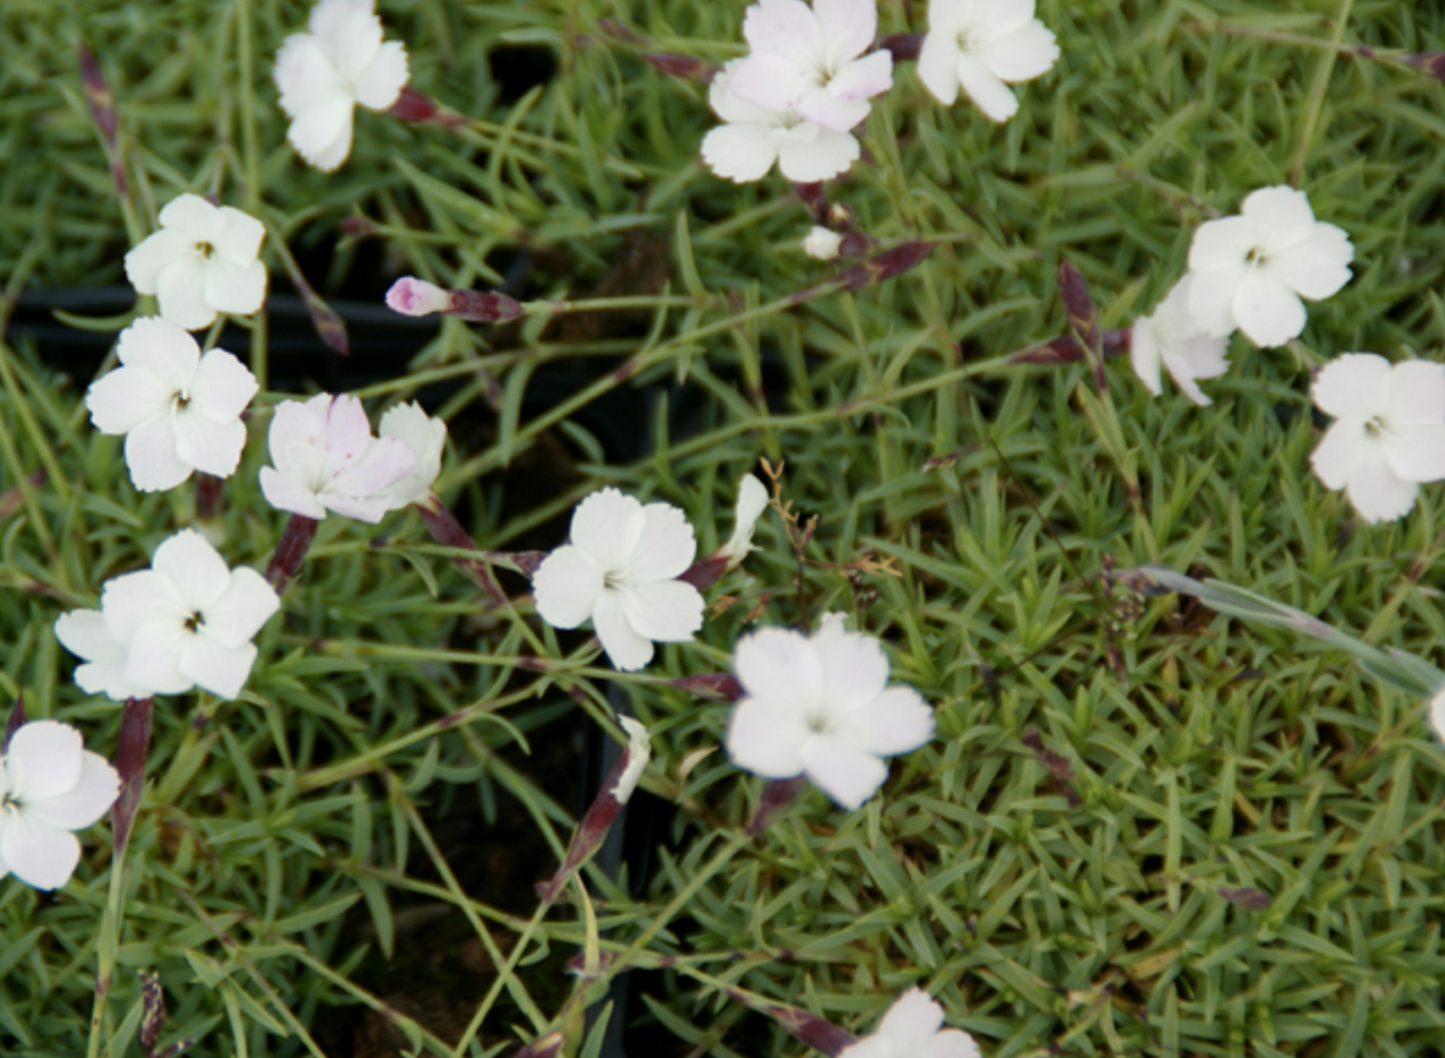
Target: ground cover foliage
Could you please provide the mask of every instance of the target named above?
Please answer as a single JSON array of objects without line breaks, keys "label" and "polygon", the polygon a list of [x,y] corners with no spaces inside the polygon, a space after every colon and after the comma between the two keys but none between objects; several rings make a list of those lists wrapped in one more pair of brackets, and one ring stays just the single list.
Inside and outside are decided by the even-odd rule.
[{"label": "ground cover foliage", "polygon": [[[714,178],[695,157],[711,119],[703,86],[646,62],[649,51],[720,62],[737,55],[743,3],[382,3],[389,36],[407,41],[414,85],[473,120],[463,128],[420,127],[361,113],[351,161],[332,177],[303,168],[286,144],[269,63],[306,8],[272,0],[86,5],[85,35],[115,95],[129,183],[122,209],[76,71],[76,26],[40,0],[12,0],[0,14],[0,262],[10,311],[22,289],[122,281],[121,256],[160,201],[212,189],[266,217],[273,289],[285,289],[284,241],[327,297],[408,271],[452,287],[502,287],[522,301],[620,299],[586,314],[539,308],[503,329],[448,322],[413,360],[360,392],[375,408],[421,392],[455,428],[440,491],[484,549],[553,546],[571,505],[602,482],[684,508],[706,553],[727,536],[736,481],[763,458],[782,465],[781,497],[817,523],[801,563],[776,513],[759,525],[760,550],[718,587],[737,601],[639,675],[612,673],[584,634],[561,637],[535,619],[519,579],[512,608],[489,608],[408,512],[373,528],[329,518],[239,700],[158,699],[146,791],[121,877],[102,826],[89,834],[77,879],[54,896],[0,881],[0,1052],[30,1057],[141,1053],[142,971],[157,976],[170,1012],[155,1051],[187,1038],[200,1054],[501,1054],[557,1028],[588,1056],[603,1042],[579,1017],[624,972],[646,983],[624,1015],[663,1054],[801,1054],[806,1049],[727,990],[796,1005],[862,1035],[905,986],[922,985],[990,1054],[1402,1055],[1440,1052],[1445,758],[1415,699],[1375,682],[1345,653],[1172,598],[1140,599],[1108,573],[1150,563],[1211,575],[1304,610],[1369,642],[1437,657],[1445,497],[1428,487],[1405,520],[1369,527],[1310,475],[1309,368],[1344,350],[1438,359],[1443,343],[1445,86],[1402,64],[1337,52],[1330,41],[1417,53],[1445,41],[1445,14],[1428,5],[1349,1],[1290,5],[1043,1],[1063,55],[1005,127],[931,103],[906,65],[865,126],[866,160],[828,190],[882,246],[938,241],[922,265],[889,281],[789,300],[840,270],[801,255],[810,213],[777,175],[742,189]],[[109,753],[120,721],[114,704],[79,692],[51,624],[196,516],[191,490],[140,496],[78,402],[88,379],[59,376],[23,338],[2,348],[3,694],[84,729],[90,747]],[[1355,242],[1354,281],[1318,305],[1300,342],[1263,353],[1237,335],[1210,408],[1148,395],[1119,357],[1099,392],[1086,365],[1001,362],[1067,330],[1056,281],[1063,259],[1086,277],[1106,328],[1148,312],[1182,270],[1192,230],[1255,188],[1288,182]],[[730,706],[688,694],[674,678],[723,670],[749,622],[813,623],[827,609],[888,642],[893,672],[936,706],[938,736],[894,765],[883,794],[849,814],[809,790],[754,840],[741,835],[763,788],[716,753]],[[591,906],[575,890],[543,920],[534,893],[567,847],[580,795],[566,752],[585,723],[608,721],[610,687],[651,727],[656,755],[641,788],[673,807],[647,880],[587,869]],[[252,443],[215,527],[230,563],[265,566],[284,522],[255,484],[264,451]],[[614,393],[634,394],[642,458],[619,463],[601,428]],[[543,408],[525,397],[546,370],[567,370],[573,395]],[[880,34],[921,29],[922,5],[881,4]],[[514,472],[563,458],[544,497]],[[265,365],[265,323],[226,339]],[[281,393],[263,392],[252,442]],[[95,1002],[96,969],[112,965],[110,992]],[[582,945],[590,974],[563,966]]]}]

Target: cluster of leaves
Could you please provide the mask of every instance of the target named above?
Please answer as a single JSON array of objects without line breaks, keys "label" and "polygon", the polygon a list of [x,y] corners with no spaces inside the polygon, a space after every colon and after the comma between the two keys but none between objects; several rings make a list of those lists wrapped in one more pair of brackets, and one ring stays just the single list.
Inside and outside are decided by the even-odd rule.
[{"label": "cluster of leaves", "polygon": [[[1445,500],[1430,492],[1404,522],[1367,529],[1310,477],[1309,366],[1346,349],[1434,357],[1445,344],[1441,208],[1445,87],[1401,65],[1339,51],[1330,42],[1412,53],[1445,39],[1445,14],[1411,5],[1042,2],[1064,55],[1004,128],[934,105],[909,71],[865,126],[871,160],[830,192],[883,247],[936,239],[935,252],[900,279],[798,301],[832,273],[797,250],[811,217],[775,178],[740,190],[709,177],[694,152],[710,121],[702,85],[661,72],[647,55],[735,56],[742,6],[669,0],[633,5],[625,28],[604,5],[408,3],[383,12],[412,55],[413,84],[473,119],[461,128],[412,128],[362,114],[353,159],[333,178],[303,170],[286,147],[267,62],[305,10],[270,0],[97,5],[88,38],[116,95],[134,210],[179,190],[255,192],[281,240],[335,250],[315,285],[343,291],[364,232],[406,269],[453,287],[507,285],[516,297],[609,299],[612,312],[541,314],[490,332],[449,320],[403,376],[363,391],[368,398],[436,394],[441,415],[483,423],[438,484],[483,548],[515,548],[601,480],[687,509],[705,552],[726,536],[733,485],[762,456],[785,463],[784,496],[812,529],[802,564],[776,522],[759,528],[760,552],[719,587],[736,599],[689,648],[667,647],[649,674],[619,678],[521,614],[490,611],[407,513],[381,530],[328,520],[240,702],[159,702],[146,797],[131,840],[118,948],[100,951],[110,865],[100,845],[58,898],[0,882],[0,1051],[24,1055],[125,1054],[142,1030],[142,969],[156,973],[172,1010],[159,1044],[202,1037],[207,1054],[340,1053],[323,1031],[326,1009],[346,1003],[428,1054],[466,1054],[548,1031],[572,988],[559,962],[582,944],[591,958],[575,994],[589,1000],[627,967],[654,968],[646,1014],[698,1053],[794,1053],[726,990],[790,1001],[859,1031],[911,983],[924,986],[993,1053],[1417,1054],[1445,1046],[1440,988],[1445,758],[1411,699],[1374,683],[1346,654],[1172,601],[1141,603],[1108,572],[1147,563],[1206,571],[1386,644],[1429,656],[1445,629],[1437,597]],[[23,342],[0,347],[1,691],[113,745],[115,707],[77,692],[50,624],[195,516],[189,497],[134,494],[113,441],[86,428],[76,389]],[[1356,280],[1312,315],[1301,343],[1263,355],[1239,340],[1209,409],[1149,397],[1115,360],[1100,391],[1087,367],[1004,362],[1067,328],[1054,280],[1065,258],[1086,276],[1105,328],[1128,326],[1181,272],[1191,229],[1253,189],[1292,180],[1356,243]],[[895,671],[937,705],[939,738],[899,763],[881,797],[845,816],[809,792],[754,841],[739,838],[761,791],[716,753],[727,712],[668,685],[668,679],[721,669],[750,616],[794,624],[829,608],[890,642]],[[18,0],[0,13],[1,266],[10,309],[23,286],[116,279],[128,233],[77,76],[73,41],[50,5]],[[596,918],[575,903],[530,920],[539,882],[566,847],[576,792],[537,763],[571,740],[578,708],[602,718],[610,686],[653,727],[657,758],[642,787],[676,806],[670,845],[647,884],[591,870]],[[252,444],[217,525],[229,561],[263,566],[281,526],[255,487],[262,445]],[[446,1011],[397,989],[387,965],[428,973],[426,922],[440,922],[465,971]],[[598,427],[610,394],[639,393],[648,457],[621,465]],[[539,504],[503,468],[566,448],[579,465]],[[519,57],[553,74],[517,98],[493,74]],[[487,844],[536,846],[503,892]],[[562,361],[571,395],[543,410],[527,394]],[[108,956],[121,968],[90,1032],[95,964]],[[922,29],[919,4],[882,8],[881,33]]]}]

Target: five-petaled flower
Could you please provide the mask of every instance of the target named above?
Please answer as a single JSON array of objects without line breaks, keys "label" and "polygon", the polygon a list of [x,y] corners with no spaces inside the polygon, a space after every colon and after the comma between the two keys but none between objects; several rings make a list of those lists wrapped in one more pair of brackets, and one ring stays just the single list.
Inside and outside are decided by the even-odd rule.
[{"label": "five-petaled flower", "polygon": [[1130,350],[1132,366],[1147,389],[1157,397],[1162,391],[1160,376],[1161,362],[1176,384],[1195,405],[1210,405],[1211,399],[1200,390],[1197,380],[1219,377],[1229,368],[1226,357],[1227,339],[1206,334],[1195,320],[1188,306],[1189,287],[1194,278],[1187,273],[1172,289],[1151,315],[1137,320],[1132,328]]},{"label": "five-petaled flower", "polygon": [[729,90],[731,76],[742,60],[734,60],[715,76],[708,94],[713,111],[726,123],[710,131],[700,147],[703,159],[717,176],[739,183],[761,180],[776,163],[784,177],[799,183],[816,183],[844,173],[860,155],[861,147],[851,132],[831,130],[802,118],[795,111],[770,109],[740,98]]},{"label": "five-petaled flower", "polygon": [[971,1035],[961,1030],[943,1028],[944,1013],[940,1004],[918,988],[911,988],[899,997],[884,1015],[875,1032],[843,1050],[837,1058],[979,1058],[981,1052]]},{"label": "five-petaled flower", "polygon": [[1187,261],[1194,278],[1189,295],[1189,307],[1203,331],[1221,338],[1239,328],[1259,347],[1276,347],[1301,334],[1307,319],[1302,299],[1318,300],[1331,296],[1349,281],[1353,249],[1347,233],[1337,226],[1316,220],[1305,193],[1283,185],[1254,191],[1243,200],[1240,215],[1205,222],[1194,234]]},{"label": "five-petaled flower", "polygon": [[407,54],[401,42],[383,42],[383,29],[372,0],[322,0],[310,12],[307,32],[288,36],[277,55],[274,77],[280,92],[280,106],[292,120],[286,136],[306,162],[328,173],[344,163],[351,150],[354,108],[358,104],[375,111],[385,111],[397,101],[409,77]]},{"label": "five-petaled flower", "polygon": [[123,261],[127,277],[139,293],[157,296],[161,318],[179,327],[194,330],[212,325],[218,313],[248,315],[257,312],[265,301],[268,273],[257,255],[266,232],[263,224],[250,215],[229,206],[216,207],[200,196],[187,193],[176,197],[159,212],[160,228],[127,253]]},{"label": "five-petaled flower", "polygon": [[224,478],[235,472],[247,437],[241,415],[259,388],[255,376],[228,351],[213,348],[203,355],[192,335],[160,317],[139,318],[120,335],[116,353],[122,366],[93,382],[84,399],[94,425],[104,434],[125,435],[124,454],[134,487],[145,492],[169,489],[187,480],[195,470]]},{"label": "five-petaled flower", "polygon": [[676,579],[688,569],[697,550],[693,531],[681,510],[665,503],[645,504],[612,488],[605,488],[586,497],[575,510],[570,529],[570,543],[556,549],[542,562],[532,578],[537,611],[551,626],[572,630],[591,618],[604,651],[619,670],[632,671],[643,667],[653,658],[654,642],[689,642],[702,625],[704,600],[695,586]]},{"label": "five-petaled flower", "polygon": [[1035,17],[1035,0],[929,0],[929,29],[919,54],[918,74],[927,90],[945,106],[954,103],[960,86],[990,121],[1004,122],[1015,114],[1019,103],[1007,84],[1031,81],[1051,69],[1060,53],[1053,33]]},{"label": "five-petaled flower", "polygon": [[776,111],[795,111],[803,120],[837,132],[847,132],[866,118],[871,105],[868,100],[892,87],[892,56],[886,49],[863,55],[873,42],[877,27],[877,0],[815,0],[812,9],[800,0],[761,0],[746,11],[742,32],[752,51],[736,65],[730,64],[729,90],[740,99]]},{"label": "five-petaled flower", "polygon": [[115,577],[103,585],[100,611],[114,638],[121,641],[129,634],[124,676],[129,682],[158,694],[180,694],[198,686],[228,700],[236,697],[246,682],[258,652],[251,640],[281,605],[277,594],[259,573],[245,566],[231,570],[218,552],[195,530],[185,529],[164,540],[154,552],[151,568]]},{"label": "five-petaled flower", "polygon": [[70,725],[50,720],[36,720],[17,727],[0,761],[0,878],[12,873],[31,887],[49,891],[67,884],[80,860],[80,844],[73,832],[95,824],[117,799],[120,787],[119,775],[103,757],[85,750],[81,734]]},{"label": "five-petaled flower", "polygon": [[1310,390],[1316,407],[1336,419],[1310,457],[1315,474],[1330,489],[1345,489],[1349,501],[1367,522],[1399,519],[1412,508],[1420,483],[1445,479],[1445,366],[1417,359],[1392,365],[1385,358],[1371,353],[1345,353],[1323,366]]},{"label": "five-petaled flower", "polygon": [[264,496],[274,507],[317,520],[325,519],[328,511],[376,524],[394,504],[393,488],[418,470],[418,460],[406,441],[398,437],[374,438],[361,400],[348,395],[334,396],[322,393],[305,402],[285,401],[277,406],[268,437],[273,466],[260,470],[260,484]]},{"label": "five-petaled flower", "polygon": [[889,663],[877,638],[845,631],[841,615],[828,615],[817,633],[810,638],[792,630],[765,628],[738,641],[733,670],[745,692],[731,716],[726,748],[737,766],[773,780],[805,775],[840,806],[854,810],[871,797],[888,775],[883,758],[915,750],[933,737],[933,712],[914,689],[905,685],[888,685]]}]

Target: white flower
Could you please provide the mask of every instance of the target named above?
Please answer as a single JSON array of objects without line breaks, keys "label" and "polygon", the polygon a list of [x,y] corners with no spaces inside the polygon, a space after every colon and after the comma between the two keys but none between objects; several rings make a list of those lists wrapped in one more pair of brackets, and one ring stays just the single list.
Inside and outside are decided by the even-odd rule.
[{"label": "white flower", "polygon": [[386,491],[389,497],[389,509],[395,510],[420,501],[430,494],[430,489],[440,472],[447,431],[446,423],[439,418],[427,416],[419,404],[413,402],[395,406],[383,414],[380,423],[379,434],[382,439],[393,438],[401,440],[413,454],[416,465],[415,471],[394,484]]},{"label": "white flower", "polygon": [[752,474],[745,474],[740,481],[735,510],[733,534],[718,554],[727,559],[727,564],[730,569],[742,562],[749,553],[756,549],[752,542],[757,521],[769,504],[768,490],[761,480]]},{"label": "white flower", "polygon": [[916,987],[905,992],[886,1012],[875,1033],[844,1049],[837,1058],[979,1058],[981,1052],[971,1035],[961,1030],[943,1028],[943,1011],[941,1005]]},{"label": "white flower", "polygon": [[1420,483],[1445,479],[1445,365],[1417,360],[1394,364],[1373,353],[1345,353],[1323,366],[1310,390],[1315,406],[1336,419],[1312,454],[1311,463],[1318,478],[1330,489],[1345,489],[1352,505],[1367,522],[1399,519],[1412,508]]},{"label": "white flower", "polygon": [[226,350],[212,349],[203,355],[191,334],[162,318],[144,316],[121,333],[116,352],[122,366],[93,382],[84,400],[96,428],[107,435],[125,435],[124,456],[135,488],[145,492],[169,489],[189,479],[195,469],[224,479],[237,469],[248,434],[240,416],[260,387],[251,372]]},{"label": "white flower", "polygon": [[418,461],[406,442],[396,437],[374,439],[362,402],[353,396],[322,394],[305,402],[285,401],[277,406],[268,437],[273,467],[263,467],[259,474],[263,495],[274,507],[318,520],[324,519],[328,511],[376,524],[392,506],[391,488],[418,470]]},{"label": "white flower", "polygon": [[682,511],[666,503],[643,504],[613,488],[605,488],[586,497],[575,510],[570,529],[570,543],[554,550],[535,571],[533,585],[537,612],[553,627],[572,630],[591,618],[604,650],[618,670],[638,670],[652,660],[654,642],[687,642],[702,627],[704,602],[696,587],[675,579],[688,569],[697,550],[693,532]]},{"label": "white flower", "polygon": [[785,178],[801,183],[817,183],[845,172],[860,155],[860,144],[850,133],[831,130],[805,120],[794,111],[769,109],[741,99],[729,90],[730,76],[742,60],[734,60],[715,76],[708,93],[712,109],[726,124],[710,131],[702,142],[701,155],[717,176],[739,183],[761,180],[776,162]]},{"label": "white flower", "polygon": [[77,667],[74,675],[77,684],[89,694],[104,694],[115,702],[154,696],[155,689],[132,680],[127,674],[127,656],[134,629],[126,624],[116,629],[107,623],[102,612],[97,610],[78,609],[64,613],[55,621],[54,630],[57,638],[62,645],[85,662]]},{"label": "white flower", "polygon": [[257,571],[243,566],[231,571],[219,553],[197,531],[185,529],[164,540],[155,551],[150,569],[114,577],[102,587],[101,612],[116,639],[131,632],[124,678],[161,694],[179,694],[198,686],[226,699],[233,699],[244,686],[258,652],[251,640],[281,605],[277,594]]},{"label": "white flower", "polygon": [[634,718],[623,716],[618,718],[619,723],[629,736],[629,744],[626,751],[628,755],[625,768],[617,783],[610,792],[618,804],[626,804],[635,790],[643,771],[651,758],[651,745],[647,728]]},{"label": "white flower", "polygon": [[932,711],[913,688],[902,685],[888,686],[889,664],[877,638],[844,630],[841,617],[831,614],[812,638],[790,630],[766,628],[738,641],[733,668],[745,692],[731,716],[726,747],[737,766],[773,780],[804,774],[842,807],[854,810],[872,796],[888,775],[882,758],[912,751],[930,740],[934,727]]},{"label": "white flower", "polygon": [[1441,688],[1433,697],[1428,704],[1430,716],[1430,721],[1438,738],[1445,742],[1445,688]]},{"label": "white flower", "polygon": [[400,42],[383,42],[383,29],[372,0],[323,0],[311,9],[308,33],[288,35],[277,55],[274,77],[280,92],[280,105],[291,120],[287,138],[308,163],[326,172],[334,171],[349,156],[355,104],[381,112],[395,104],[409,77],[407,54]]},{"label": "white flower", "polygon": [[1219,377],[1229,368],[1226,356],[1227,338],[1208,335],[1199,327],[1188,307],[1189,288],[1194,277],[1187,273],[1170,291],[1151,316],[1137,320],[1132,329],[1130,351],[1133,368],[1147,389],[1156,397],[1162,393],[1160,374],[1161,362],[1177,385],[1195,405],[1210,405],[1211,399],[1202,392],[1196,380]]},{"label": "white flower", "polygon": [[803,241],[802,248],[808,256],[821,260],[834,260],[839,254],[842,242],[842,235],[820,226],[814,226]]},{"label": "white flower", "polygon": [[929,0],[929,30],[919,53],[917,72],[927,90],[944,105],[953,104],[960,86],[990,121],[1004,122],[1018,110],[1018,101],[1006,84],[1030,81],[1046,73],[1058,59],[1059,50],[1053,33],[1034,17],[1035,0]]},{"label": "white flower", "polygon": [[795,111],[802,119],[835,132],[847,132],[866,118],[871,105],[868,99],[890,89],[892,82],[892,54],[885,49],[863,56],[873,41],[877,30],[877,0],[816,0],[811,10],[802,0],[761,0],[746,11],[742,33],[751,46],[751,53],[731,68],[730,91],[741,99],[774,111]]},{"label": "white flower", "polygon": [[162,209],[159,215],[160,228],[124,256],[126,276],[140,294],[157,295],[162,319],[190,331],[212,325],[218,313],[248,315],[257,312],[264,302],[267,285],[267,271],[257,256],[266,231],[262,222],[230,206],[217,207],[195,194],[181,194]]},{"label": "white flower", "polygon": [[1189,296],[1189,307],[1204,332],[1223,338],[1238,327],[1259,347],[1277,347],[1302,333],[1307,315],[1300,299],[1318,300],[1331,296],[1350,280],[1353,248],[1345,231],[1334,225],[1315,221],[1306,193],[1284,186],[1255,190],[1243,200],[1240,215],[1206,222],[1194,234],[1187,262],[1195,277]]},{"label": "white flower", "polygon": [[0,761],[0,879],[10,872],[27,884],[47,892],[67,884],[80,860],[81,847],[73,832],[97,823],[119,796],[120,777],[105,759],[84,749],[81,733],[67,724],[49,720],[38,720],[19,726]]}]

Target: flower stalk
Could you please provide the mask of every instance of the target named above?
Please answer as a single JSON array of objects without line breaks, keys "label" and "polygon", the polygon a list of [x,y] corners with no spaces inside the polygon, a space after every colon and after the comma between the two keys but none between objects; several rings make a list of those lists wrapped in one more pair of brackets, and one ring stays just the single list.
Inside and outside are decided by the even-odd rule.
[{"label": "flower stalk", "polygon": [[317,532],[318,521],[303,515],[293,513],[287,523],[266,570],[266,580],[278,594],[282,594],[297,576],[301,566]]}]

